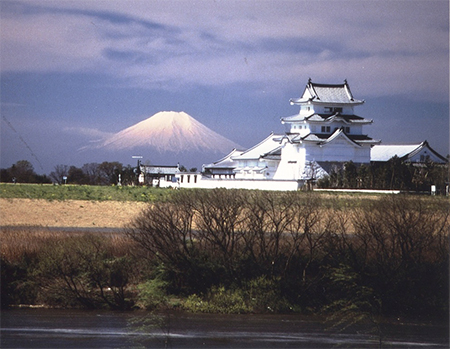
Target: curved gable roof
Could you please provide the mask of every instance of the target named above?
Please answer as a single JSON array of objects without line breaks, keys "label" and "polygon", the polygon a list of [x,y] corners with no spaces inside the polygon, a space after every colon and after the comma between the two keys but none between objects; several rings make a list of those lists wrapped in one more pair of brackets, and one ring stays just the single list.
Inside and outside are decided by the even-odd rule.
[{"label": "curved gable roof", "polygon": [[314,83],[309,79],[301,98],[293,99],[290,100],[291,104],[300,104],[308,102],[328,104],[350,104],[354,105],[363,104],[365,100],[359,100],[354,98],[352,94],[349,85],[345,79],[344,84],[326,84]]},{"label": "curved gable roof", "polygon": [[433,149],[429,145],[427,141],[425,141],[419,144],[405,145],[377,145],[371,148],[371,161],[378,162],[386,162],[395,156],[401,159],[407,160],[417,155],[423,151],[428,151],[435,156],[435,158],[439,160],[443,163],[447,162],[447,159],[438,153]]},{"label": "curved gable roof", "polygon": [[344,132],[342,128],[339,128],[328,138],[320,143],[323,145],[326,145],[331,143],[337,139],[339,138],[343,138],[344,139],[349,143],[355,146],[356,147],[361,147],[361,145],[347,136],[345,132]]},{"label": "curved gable roof", "polygon": [[236,167],[237,164],[233,161],[232,157],[241,155],[241,154],[245,151],[234,148],[231,152],[222,158],[210,164],[204,166],[205,169],[218,168],[232,168]]},{"label": "curved gable roof", "polygon": [[272,152],[275,149],[280,146],[279,138],[283,135],[275,135],[272,132],[268,137],[253,147],[249,149],[241,154],[237,156],[232,157],[233,160],[252,160],[252,159],[256,160],[268,153]]}]

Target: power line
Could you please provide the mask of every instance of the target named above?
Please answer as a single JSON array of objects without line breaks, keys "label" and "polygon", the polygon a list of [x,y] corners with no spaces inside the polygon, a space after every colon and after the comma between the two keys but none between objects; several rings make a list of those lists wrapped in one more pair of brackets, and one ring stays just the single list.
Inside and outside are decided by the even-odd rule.
[{"label": "power line", "polygon": [[41,163],[31,148],[23,138],[15,129],[7,118],[3,115],[2,116],[2,117],[5,122],[14,132],[30,152],[37,162],[42,170],[43,170],[43,167]]}]

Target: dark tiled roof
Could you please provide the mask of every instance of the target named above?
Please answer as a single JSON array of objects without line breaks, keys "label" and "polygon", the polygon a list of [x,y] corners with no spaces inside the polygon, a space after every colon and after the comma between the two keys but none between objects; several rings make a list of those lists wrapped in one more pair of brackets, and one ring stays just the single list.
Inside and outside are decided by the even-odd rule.
[{"label": "dark tiled roof", "polygon": [[[301,141],[299,140],[305,141],[323,143],[328,141],[338,130],[334,132],[326,134],[322,133],[311,133],[304,137],[300,138],[300,137],[292,139],[291,141],[296,142]],[[379,141],[371,138],[366,135],[354,135],[346,134],[346,133],[342,131],[350,140],[356,143],[379,143]]]},{"label": "dark tiled roof", "polygon": [[350,103],[354,101],[353,97],[347,93],[346,88],[345,90],[345,85],[330,85],[312,84],[311,82],[311,88],[314,92],[317,100],[320,100],[321,102],[336,103]]},{"label": "dark tiled roof", "polygon": [[330,115],[331,114],[312,114],[312,115],[305,118],[306,120],[311,121],[335,121],[333,120],[339,121],[341,120],[350,123],[368,123],[372,122],[372,121],[356,115],[347,115],[338,113]]},{"label": "dark tiled roof", "polygon": [[275,160],[281,160],[281,151],[282,147],[281,146],[263,155],[262,158],[266,159]]},{"label": "dark tiled roof", "polygon": [[299,114],[287,117],[281,118],[282,121],[287,122],[296,122],[305,120],[314,122],[333,121],[343,121],[347,123],[351,123],[355,124],[359,123],[361,124],[372,123],[372,120],[366,119],[362,117],[355,115],[349,115],[337,113],[333,114],[315,113],[305,117],[299,115]]},{"label": "dark tiled roof", "polygon": [[317,103],[338,104],[361,104],[365,101],[354,99],[349,86],[346,79],[343,84],[327,84],[313,83],[310,78],[301,98],[295,99],[291,99],[291,103],[303,103],[308,101],[312,101]]}]

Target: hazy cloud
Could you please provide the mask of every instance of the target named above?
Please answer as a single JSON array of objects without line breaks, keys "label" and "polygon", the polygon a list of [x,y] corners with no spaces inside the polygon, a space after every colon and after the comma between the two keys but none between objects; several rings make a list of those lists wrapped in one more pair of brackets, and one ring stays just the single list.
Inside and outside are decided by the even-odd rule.
[{"label": "hazy cloud", "polygon": [[[385,1],[362,2],[358,1],[327,2],[323,1],[260,1],[226,2],[204,1],[194,4],[189,1],[108,1],[107,11],[103,2],[89,1],[24,1],[3,6],[1,43],[2,71],[70,71],[101,72],[115,77],[122,83],[148,88],[156,86],[174,90],[181,86],[198,84],[208,86],[235,83],[293,83],[298,76],[310,76],[328,81],[340,81],[346,77],[355,82],[372,81],[363,92],[368,95],[408,93],[426,94],[442,99],[448,96],[448,79],[434,79],[448,72],[448,12],[442,1],[411,2]],[[385,84],[396,79],[402,87]],[[435,81],[433,87],[423,83],[427,79]]]},{"label": "hazy cloud", "polygon": [[64,126],[63,131],[67,133],[86,136],[97,141],[102,140],[106,138],[110,137],[115,134],[113,133],[105,132],[94,128],[78,127],[65,127]]}]

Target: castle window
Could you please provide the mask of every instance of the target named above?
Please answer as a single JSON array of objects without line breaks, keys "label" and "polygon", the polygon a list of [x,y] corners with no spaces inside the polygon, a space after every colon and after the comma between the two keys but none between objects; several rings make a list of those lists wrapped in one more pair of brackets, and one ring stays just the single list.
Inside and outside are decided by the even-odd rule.
[{"label": "castle window", "polygon": [[321,128],[321,132],[324,133],[329,133],[330,131],[330,126],[322,126]]},{"label": "castle window", "polygon": [[350,133],[350,127],[345,127],[345,131],[346,133]]},{"label": "castle window", "polygon": [[325,107],[324,110],[327,113],[342,113],[343,109],[342,107]]}]

